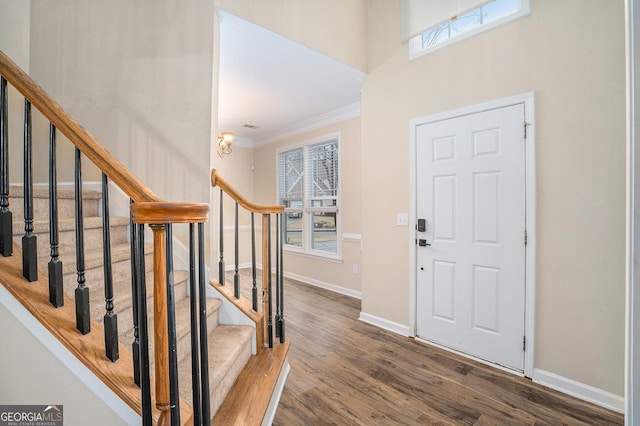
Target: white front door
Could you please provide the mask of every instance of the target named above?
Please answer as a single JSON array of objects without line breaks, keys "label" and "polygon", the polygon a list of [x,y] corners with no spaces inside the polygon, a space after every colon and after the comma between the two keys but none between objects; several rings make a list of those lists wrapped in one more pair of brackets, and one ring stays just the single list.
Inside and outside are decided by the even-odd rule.
[{"label": "white front door", "polygon": [[416,330],[419,337],[512,369],[524,371],[525,295],[525,174],[524,103],[416,126],[416,158],[417,218],[424,219],[424,230],[416,230],[417,240],[425,240],[417,248],[417,303]]}]

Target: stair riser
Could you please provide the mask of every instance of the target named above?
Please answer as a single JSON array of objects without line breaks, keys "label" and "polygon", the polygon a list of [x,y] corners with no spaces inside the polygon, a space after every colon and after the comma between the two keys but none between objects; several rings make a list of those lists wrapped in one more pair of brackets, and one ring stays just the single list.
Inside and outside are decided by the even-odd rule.
[{"label": "stair riser", "polygon": [[[84,244],[85,250],[97,249],[103,246],[102,228],[85,228],[84,233]],[[64,252],[75,252],[76,240],[75,230],[67,230],[65,231],[60,231],[58,236],[59,246],[59,253]],[[35,233],[37,240],[37,250],[40,257],[50,254],[50,245],[49,230],[41,230],[35,229]],[[112,245],[127,243],[127,226],[111,226],[111,233],[110,237]],[[20,246],[23,234],[24,236],[23,225],[20,229],[16,229],[15,222],[13,230],[14,236],[13,241]]]},{"label": "stair riser", "polygon": [[[101,264],[90,267],[86,265],[85,274],[85,284],[92,289],[102,289],[104,285],[104,266]],[[64,272],[63,279],[65,291],[72,295],[77,283],[77,270],[75,270],[75,261],[66,262],[63,258]],[[127,280],[131,280],[131,263],[130,259],[126,259],[112,263],[112,270],[113,282]],[[153,268],[153,253],[147,253],[145,256],[145,266],[146,272],[151,272]]]},{"label": "stair riser", "polygon": [[[119,334],[123,335],[133,329],[133,317],[131,303],[130,292],[125,299],[124,297],[120,302],[115,304],[115,309],[118,316],[118,326]],[[187,292],[186,290],[187,286],[185,281],[182,281],[175,286],[176,300],[181,300],[187,296]],[[147,309],[153,309],[153,292],[148,290],[147,293]],[[103,318],[105,313],[103,308],[102,312],[98,311],[94,317],[98,322],[102,324]],[[92,307],[92,313],[94,310]]]},{"label": "stair riser", "polygon": [[[177,346],[178,362],[180,362],[191,354],[191,334],[189,333],[179,340]],[[213,314],[208,314],[207,323],[207,331],[209,332],[218,326],[218,316],[217,312]]]},{"label": "stair riser", "polygon": [[[49,220],[49,202],[48,198],[34,198],[33,202],[34,220]],[[71,218],[75,217],[75,200],[71,198],[58,198],[58,217],[62,218],[66,217]],[[9,206],[14,220],[20,220],[24,218],[24,201],[22,197],[13,197],[9,196]],[[83,217],[99,216],[99,200],[93,199],[83,199]]]},{"label": "stair riser", "polygon": [[230,390],[233,386],[237,377],[247,363],[252,354],[251,351],[251,344],[249,341],[245,346],[241,352],[235,360],[233,365],[220,383],[210,388],[210,398],[211,412],[214,413],[220,408]]}]

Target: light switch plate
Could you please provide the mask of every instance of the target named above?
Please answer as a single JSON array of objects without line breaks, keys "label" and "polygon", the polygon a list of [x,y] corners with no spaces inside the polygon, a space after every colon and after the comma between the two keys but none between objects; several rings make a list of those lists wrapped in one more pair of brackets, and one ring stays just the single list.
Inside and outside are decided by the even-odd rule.
[{"label": "light switch plate", "polygon": [[397,225],[400,226],[408,226],[408,214],[406,213],[397,213]]}]

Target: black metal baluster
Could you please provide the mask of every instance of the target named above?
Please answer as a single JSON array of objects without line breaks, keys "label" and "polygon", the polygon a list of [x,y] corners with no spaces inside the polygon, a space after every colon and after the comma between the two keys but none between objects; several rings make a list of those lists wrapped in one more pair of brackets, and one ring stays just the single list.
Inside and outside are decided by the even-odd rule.
[{"label": "black metal baluster", "polygon": [[257,291],[257,283],[256,279],[257,271],[256,264],[255,233],[255,229],[254,214],[252,211],[251,216],[251,228],[252,236],[251,234],[252,254],[252,307],[254,311],[258,312]]},{"label": "black metal baluster", "polygon": [[170,403],[171,425],[180,425],[180,411],[178,384],[177,350],[176,335],[175,300],[174,288],[173,265],[172,236],[172,225],[168,223],[165,227],[166,231],[166,249],[167,301],[168,349],[168,357],[170,393]]},{"label": "black metal baluster", "polygon": [[37,239],[33,232],[33,185],[32,162],[32,137],[31,114],[31,103],[25,99],[24,104],[24,213],[25,233],[22,239],[23,269],[23,275],[26,280],[32,282],[38,280],[37,259]]},{"label": "black metal baluster", "polygon": [[7,257],[12,255],[12,214],[9,208],[9,166],[8,143],[8,102],[7,81],[4,77],[0,77],[0,255]]},{"label": "black metal baluster", "polygon": [[278,327],[280,331],[280,343],[284,343],[285,339],[285,331],[284,308],[284,269],[283,264],[285,233],[286,214],[280,214],[281,224],[281,234],[279,251],[280,253],[280,301],[279,305],[280,309],[280,313],[279,318],[277,318],[278,323]]},{"label": "black metal baluster", "polygon": [[135,249],[136,255],[137,299],[138,303],[137,316],[137,322],[139,325],[139,363],[140,385],[142,396],[142,415],[143,425],[148,426],[152,425],[152,408],[150,384],[149,359],[148,329],[147,322],[147,313],[146,286],[144,248],[144,224],[132,225],[137,228],[136,232]]},{"label": "black metal baluster", "polygon": [[114,362],[119,358],[117,315],[114,311],[114,303],[112,267],[111,255],[110,232],[109,202],[108,191],[108,177],[102,172],[102,192],[103,214],[103,243],[104,277],[105,305],[106,312],[104,316],[105,352],[107,358]]},{"label": "black metal baluster", "polygon": [[278,338],[280,337],[280,331],[279,324],[278,320],[280,311],[280,284],[279,280],[280,274],[280,254],[279,250],[280,244],[280,221],[279,223],[280,215],[276,213],[276,242],[275,247],[276,259],[276,271],[275,275],[276,281],[275,285],[276,289],[275,299],[276,303],[275,312],[275,337]]},{"label": "black metal baluster", "polygon": [[201,425],[201,401],[200,394],[201,386],[200,382],[198,336],[198,314],[197,299],[198,293],[197,288],[195,268],[195,236],[194,223],[189,223],[189,260],[190,308],[191,342],[191,358],[192,380],[192,389],[194,420],[194,425]]},{"label": "black metal baluster", "polygon": [[[138,227],[133,222],[133,216],[130,210],[130,248],[131,254],[132,300],[133,329],[134,333],[134,340],[132,343],[132,352],[134,371],[134,381],[138,387],[141,383],[140,368],[140,345],[139,332],[138,309],[139,278],[138,275],[138,252],[137,248],[138,240]],[[134,201],[130,198],[130,205],[132,205]]]},{"label": "black metal baluster", "polygon": [[268,264],[266,270],[263,265],[263,274],[268,274],[268,342],[269,348],[273,348],[273,323],[272,300],[272,265],[271,258],[272,260],[271,239],[271,215],[267,215],[268,219],[268,234],[267,238],[268,242]]},{"label": "black metal baluster", "polygon": [[239,229],[238,204],[236,201],[235,206],[235,229],[234,233],[235,241],[235,253],[234,286],[234,295],[237,300],[240,296],[239,266]]},{"label": "black metal baluster", "polygon": [[78,285],[75,291],[76,325],[77,329],[84,335],[90,332],[89,290],[85,283],[84,241],[83,226],[82,180],[81,163],[81,151],[76,147],[75,152],[75,215],[76,239],[77,281]]},{"label": "black metal baluster", "polygon": [[49,298],[50,303],[55,307],[60,307],[64,305],[63,286],[63,265],[59,258],[59,243],[57,189],[57,170],[56,147],[56,127],[50,122],[50,136],[49,134],[50,150],[49,179],[49,211],[50,233],[50,260],[48,264]]},{"label": "black metal baluster", "polygon": [[219,285],[225,285],[225,269],[223,252],[224,242],[223,212],[223,192],[221,188],[220,193],[220,200],[219,207],[220,211],[219,218]]},{"label": "black metal baluster", "polygon": [[198,275],[199,289],[198,293],[199,297],[200,316],[199,320],[200,330],[200,345],[201,379],[202,411],[203,424],[209,425],[211,417],[210,406],[209,372],[208,361],[208,340],[206,295],[205,272],[204,230],[204,223],[198,223]]}]

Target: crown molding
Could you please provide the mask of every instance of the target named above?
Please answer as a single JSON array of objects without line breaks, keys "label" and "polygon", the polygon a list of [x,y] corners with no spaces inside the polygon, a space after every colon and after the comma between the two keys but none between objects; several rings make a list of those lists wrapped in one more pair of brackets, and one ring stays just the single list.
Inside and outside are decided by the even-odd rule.
[{"label": "crown molding", "polygon": [[249,138],[236,136],[233,140],[232,145],[232,147],[249,148],[254,148],[255,144],[254,140]]},{"label": "crown molding", "polygon": [[297,123],[283,128],[273,133],[265,135],[254,142],[254,147],[264,146],[283,139],[324,127],[353,118],[360,116],[360,102],[354,103],[337,109]]}]

